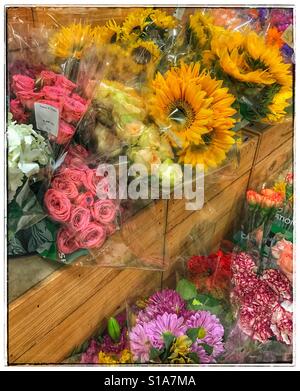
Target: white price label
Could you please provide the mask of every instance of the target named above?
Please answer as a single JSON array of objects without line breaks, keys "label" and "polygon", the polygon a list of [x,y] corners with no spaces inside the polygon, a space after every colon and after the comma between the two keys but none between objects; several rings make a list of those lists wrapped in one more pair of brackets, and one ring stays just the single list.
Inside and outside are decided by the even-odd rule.
[{"label": "white price label", "polygon": [[36,124],[37,128],[42,131],[45,131],[52,134],[52,135],[56,136],[58,135],[59,121],[59,109],[56,108],[50,105],[41,103],[35,103],[34,105]]}]

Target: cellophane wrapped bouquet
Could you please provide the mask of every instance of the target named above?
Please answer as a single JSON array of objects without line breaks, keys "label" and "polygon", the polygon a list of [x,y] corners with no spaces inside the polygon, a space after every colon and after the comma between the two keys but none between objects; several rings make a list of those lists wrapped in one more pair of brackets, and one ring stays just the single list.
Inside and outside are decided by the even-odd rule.
[{"label": "cellophane wrapped bouquet", "polygon": [[[186,21],[159,9],[143,8],[130,12],[120,24],[111,18],[103,24],[75,23],[50,29],[40,28],[40,48],[38,34],[30,45],[21,40],[15,29],[12,33],[22,45],[19,58],[10,55],[8,71],[9,106],[14,126],[31,127],[38,136],[38,148],[43,150],[42,156],[30,155],[35,168],[31,170],[22,163],[23,153],[18,157],[11,156],[11,173],[19,176],[11,188],[20,192],[26,182],[30,192],[35,193],[37,217],[18,227],[10,241],[15,244],[12,254],[36,252],[45,257],[68,263],[91,264],[165,269],[166,265],[163,244],[165,213],[158,215],[157,209],[148,210],[149,235],[137,235],[146,220],[137,215],[162,196],[165,180],[171,189],[182,183],[185,165],[190,165],[194,171],[200,164],[206,174],[216,172],[229,161],[238,160],[239,131],[244,119],[258,121],[278,121],[284,117],[292,94],[292,76],[279,51],[255,33],[244,30],[234,31],[217,25],[211,13],[193,12]],[[21,202],[17,193],[10,209],[20,218],[32,207]],[[154,182],[158,189],[154,197],[149,188]],[[31,55],[27,61],[25,47],[30,47]],[[160,243],[153,251],[152,243]],[[116,173],[115,177],[110,173],[113,167]],[[124,188],[134,195],[130,198]],[[158,230],[150,229],[155,223]],[[24,136],[27,145],[30,139]]]}]

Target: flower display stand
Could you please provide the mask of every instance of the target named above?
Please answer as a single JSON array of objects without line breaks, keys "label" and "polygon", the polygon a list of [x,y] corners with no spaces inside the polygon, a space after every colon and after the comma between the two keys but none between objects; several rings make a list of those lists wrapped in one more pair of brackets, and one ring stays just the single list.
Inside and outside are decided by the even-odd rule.
[{"label": "flower display stand", "polygon": [[[165,241],[166,260],[171,264],[166,272],[146,270],[93,267],[68,266],[60,268],[49,275],[10,303],[8,312],[9,326],[9,363],[14,364],[37,363],[59,363],[98,328],[102,320],[114,313],[134,296],[144,296],[162,285],[162,279],[173,273],[172,266],[191,234],[197,234],[207,241],[207,246],[212,246],[228,232],[239,211],[238,199],[242,200],[247,186],[255,154],[257,142],[256,136],[245,133],[244,142],[240,149],[240,164],[237,168],[235,162],[224,167],[222,176],[220,171],[217,178],[214,173],[206,178],[207,185],[205,189],[206,203],[203,209],[195,212],[185,211],[184,200],[169,201]],[[146,208],[134,217],[135,224],[131,222],[132,227],[141,227],[137,230],[129,230],[132,235],[132,241],[148,248],[147,252],[157,252],[157,244],[153,232],[153,216],[156,216],[156,225],[164,224],[165,215],[162,200],[152,204],[150,209]],[[124,247],[115,252],[116,257],[125,256]],[[205,229],[207,225],[215,228],[213,232]],[[41,259],[41,267],[45,261]],[[129,235],[126,242],[130,243]],[[114,236],[109,240],[116,240]],[[15,258],[12,262],[18,262]]]}]

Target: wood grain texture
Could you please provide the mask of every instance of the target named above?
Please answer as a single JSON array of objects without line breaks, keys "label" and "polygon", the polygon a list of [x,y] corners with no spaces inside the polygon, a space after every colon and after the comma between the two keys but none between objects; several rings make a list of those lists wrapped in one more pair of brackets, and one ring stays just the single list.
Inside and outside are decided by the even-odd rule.
[{"label": "wood grain texture", "polygon": [[263,160],[267,156],[274,152],[274,150],[284,143],[293,136],[294,128],[294,124],[292,119],[288,119],[282,123],[277,124],[268,126],[260,125],[252,125],[247,127],[247,130],[258,136],[258,146],[254,164],[256,164]]},{"label": "wood grain texture", "polygon": [[[81,345],[90,335],[94,333],[104,319],[114,313],[121,306],[134,295],[149,294],[156,289],[160,288],[162,273],[142,270],[133,270],[127,269],[122,271],[102,268],[88,268],[84,270],[71,268],[69,278],[64,284],[62,280],[57,286],[58,280],[63,276],[56,274],[54,278],[46,280],[36,289],[29,293],[24,295],[23,300],[10,307],[9,314],[10,329],[9,334],[9,362],[21,364],[36,363],[56,363],[60,362],[71,353],[75,346]],[[25,301],[27,305],[26,312],[24,307]]]},{"label": "wood grain texture", "polygon": [[[255,156],[258,138],[256,135],[252,135],[244,131],[244,138],[245,140],[240,147],[239,154],[239,162],[235,158],[228,164],[208,175],[204,179],[205,202],[209,202],[209,200],[219,193],[220,193],[234,181],[245,173],[251,169]],[[172,199],[170,202],[168,207],[167,232],[173,229],[177,224],[181,224],[189,216],[194,212],[185,209],[186,199],[176,200]]]},{"label": "wood grain texture", "polygon": [[275,149],[266,157],[261,161],[254,166],[252,170],[249,182],[249,189],[256,189],[261,186],[265,183],[268,185],[272,184],[279,174],[291,164],[293,160],[293,137],[289,139],[276,149]]}]

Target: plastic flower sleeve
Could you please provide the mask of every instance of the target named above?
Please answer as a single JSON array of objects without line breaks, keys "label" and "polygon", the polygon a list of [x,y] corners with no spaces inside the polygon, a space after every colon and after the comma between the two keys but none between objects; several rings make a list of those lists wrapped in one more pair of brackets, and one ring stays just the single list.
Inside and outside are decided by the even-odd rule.
[{"label": "plastic flower sleeve", "polygon": [[212,76],[221,79],[223,83],[236,98],[235,106],[241,118],[251,122],[273,123],[283,120],[291,103],[292,93],[292,71],[289,65],[285,64],[281,53],[278,48],[268,44],[263,36],[259,36],[256,32],[242,29],[229,30],[215,24],[213,17],[206,16],[199,11],[190,16],[189,27],[193,37],[191,43],[195,58],[200,58],[205,68],[210,70]]}]

